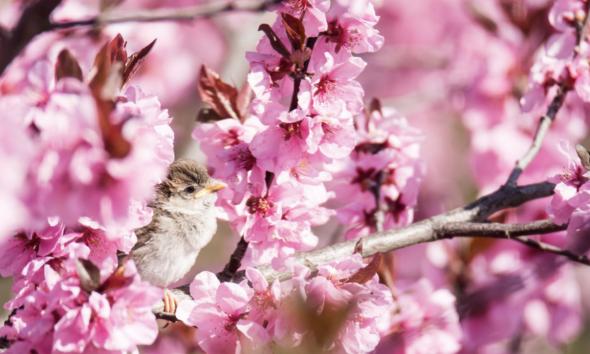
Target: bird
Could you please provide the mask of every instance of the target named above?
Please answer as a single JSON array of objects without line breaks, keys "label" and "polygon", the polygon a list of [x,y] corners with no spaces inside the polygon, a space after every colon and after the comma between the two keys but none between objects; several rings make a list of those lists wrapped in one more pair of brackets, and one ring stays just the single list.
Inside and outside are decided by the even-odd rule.
[{"label": "bird", "polygon": [[187,159],[181,159],[172,163],[169,167],[167,177],[155,187],[155,197],[148,205],[153,211],[152,219],[149,224],[136,230],[137,242],[130,252],[129,257],[133,260],[142,279],[154,285],[165,289],[164,306],[164,312],[174,313],[177,304],[173,294],[166,288],[184,277],[192,268],[200,252],[212,239],[217,229],[215,206],[218,191],[225,187],[222,183],[210,177],[205,167],[193,160]]}]

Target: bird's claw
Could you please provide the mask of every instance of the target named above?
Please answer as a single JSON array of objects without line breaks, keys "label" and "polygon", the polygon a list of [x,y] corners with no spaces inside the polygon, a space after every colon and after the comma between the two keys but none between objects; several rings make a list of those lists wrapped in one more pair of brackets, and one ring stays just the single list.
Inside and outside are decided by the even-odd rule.
[{"label": "bird's claw", "polygon": [[174,295],[168,289],[164,289],[164,312],[166,313],[175,314],[178,303]]}]

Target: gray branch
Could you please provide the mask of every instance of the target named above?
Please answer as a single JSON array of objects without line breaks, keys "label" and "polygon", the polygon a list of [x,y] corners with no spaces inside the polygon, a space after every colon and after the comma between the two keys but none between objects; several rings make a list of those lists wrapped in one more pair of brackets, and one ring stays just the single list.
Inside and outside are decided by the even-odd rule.
[{"label": "gray branch", "polygon": [[[342,242],[317,250],[301,253],[295,256],[295,260],[308,267],[313,271],[319,266],[335,260],[347,258],[358,251],[364,257],[369,257],[375,254],[386,252],[422,243],[430,242],[455,236],[450,228],[456,228],[457,236],[466,234],[467,227],[475,225],[481,231],[478,236],[484,236],[481,222],[485,221],[489,216],[496,212],[504,209],[518,206],[529,201],[546,197],[553,194],[554,184],[547,182],[517,187],[504,186],[495,192],[481,198],[470,204],[410,225],[403,228],[377,233],[361,239]],[[265,265],[258,268],[268,280],[277,279],[281,280],[289,278],[292,274],[274,270],[271,266]],[[498,224],[488,224],[487,232],[495,234],[505,233],[507,227],[514,227]],[[492,226],[499,226],[498,230],[492,230]]]}]

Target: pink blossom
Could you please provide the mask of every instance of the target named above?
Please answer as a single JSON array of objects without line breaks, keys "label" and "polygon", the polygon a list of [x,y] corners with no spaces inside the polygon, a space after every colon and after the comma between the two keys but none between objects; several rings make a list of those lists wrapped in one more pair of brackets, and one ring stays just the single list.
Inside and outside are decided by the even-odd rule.
[{"label": "pink blossom", "polygon": [[[335,47],[324,42],[317,43],[309,63],[309,69],[314,75],[309,83],[305,82],[310,92],[313,110],[319,114],[331,117],[339,117],[346,116],[346,110],[349,114],[355,114],[359,113],[363,106],[363,97],[364,91],[360,85],[355,79],[362,72],[366,65],[362,59],[352,56],[345,51],[336,52]],[[299,95],[307,95],[305,89]],[[300,102],[305,102],[302,98]]]},{"label": "pink blossom", "polygon": [[551,178],[550,181],[556,183],[555,193],[548,208],[548,212],[554,221],[559,224],[563,224],[567,223],[572,213],[577,209],[581,207],[586,207],[590,202],[590,184],[588,183],[588,173],[585,168],[581,164],[579,158],[574,150],[569,144],[562,142],[560,149],[563,155],[569,160],[565,172]]},{"label": "pink blossom", "polygon": [[19,303],[9,303],[15,311],[9,322],[9,327],[3,329],[10,334],[8,339],[15,342],[13,348],[24,346],[36,350],[40,353],[59,352],[124,352],[136,349],[138,345],[154,342],[157,332],[157,325],[151,308],[162,296],[161,290],[141,281],[132,262],[126,263],[124,267],[111,274],[96,290],[81,289],[81,282],[76,274],[74,257],[57,263],[48,263],[43,266],[44,280]]},{"label": "pink blossom", "polygon": [[219,283],[215,275],[209,272],[202,272],[197,275],[191,285],[191,294],[196,301],[187,300],[181,303],[178,312],[179,318],[187,324],[197,326],[197,340],[200,347],[207,353],[234,353],[244,348],[263,348],[270,338],[264,328],[259,324],[248,320],[249,302],[252,296],[252,290],[241,285],[230,283]]},{"label": "pink blossom", "polygon": [[39,62],[29,76],[29,86],[23,93],[6,96],[7,104],[18,99],[28,103],[29,113],[21,117],[23,125],[30,125],[36,132],[31,135],[31,141],[37,148],[32,160],[36,167],[27,171],[28,190],[22,198],[27,204],[30,216],[42,220],[47,217],[58,216],[67,224],[77,223],[79,217],[86,217],[115,228],[109,232],[113,234],[141,226],[131,220],[125,220],[134,213],[130,205],[134,202],[144,203],[151,198],[153,187],[165,174],[166,168],[173,158],[172,143],[173,135],[169,125],[170,119],[155,97],[143,94],[139,89],[130,87],[120,99],[111,117],[112,123],[123,125],[123,134],[132,147],[128,155],[121,159],[111,158],[105,147],[99,125],[94,99],[86,85],[72,78],[65,78],[56,83],[53,82],[53,72],[47,62]]},{"label": "pink blossom", "polygon": [[386,113],[374,112],[369,116],[359,116],[356,120],[358,140],[350,161],[334,165],[334,181],[329,184],[335,193],[339,219],[348,225],[347,238],[367,234],[372,230],[376,230],[375,190],[379,188],[379,200],[385,212],[384,228],[389,228],[410,223],[413,217],[413,207],[417,201],[417,194],[424,168],[418,159],[420,138],[418,132],[407,124],[404,118],[396,113],[387,111]]},{"label": "pink blossom", "polygon": [[397,297],[398,313],[393,317],[392,328],[394,335],[394,341],[390,343],[389,352],[394,353],[407,353],[411,354],[430,353],[456,353],[460,350],[462,335],[458,315],[455,309],[455,297],[446,289],[435,290],[427,280],[422,279],[411,287],[401,292]]},{"label": "pink blossom", "polygon": [[343,47],[348,49],[357,54],[368,52],[374,52],[380,49],[384,42],[384,38],[375,27],[379,18],[376,14],[371,0],[336,0],[328,13],[328,20],[327,41],[335,43],[337,53]]},{"label": "pink blossom", "polygon": [[328,27],[326,20],[326,13],[330,7],[330,0],[288,0],[284,2],[283,7],[286,12],[296,17],[303,16],[303,24],[305,27],[307,36],[314,37],[320,33],[326,31]]}]

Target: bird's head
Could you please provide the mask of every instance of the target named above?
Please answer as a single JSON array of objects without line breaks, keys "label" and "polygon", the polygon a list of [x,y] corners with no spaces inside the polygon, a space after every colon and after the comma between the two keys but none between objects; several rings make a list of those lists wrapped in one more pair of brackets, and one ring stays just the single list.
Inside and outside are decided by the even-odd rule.
[{"label": "bird's head", "polygon": [[216,198],[216,192],[224,188],[223,184],[209,176],[206,169],[201,165],[195,161],[187,159],[182,159],[176,161],[170,165],[167,178],[157,186],[157,201],[167,209],[174,212],[193,213],[197,214],[205,211],[214,205]]}]

